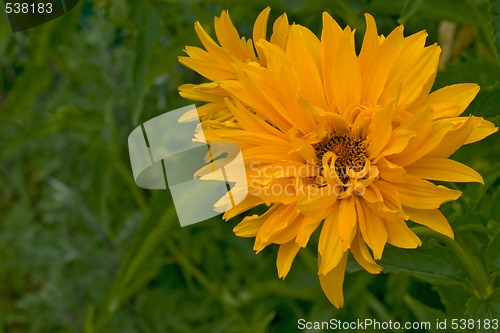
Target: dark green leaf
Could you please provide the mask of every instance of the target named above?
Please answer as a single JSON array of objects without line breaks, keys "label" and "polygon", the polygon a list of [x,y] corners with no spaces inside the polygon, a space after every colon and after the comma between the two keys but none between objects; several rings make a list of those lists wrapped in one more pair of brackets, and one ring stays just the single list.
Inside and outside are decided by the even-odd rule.
[{"label": "dark green leaf", "polygon": [[500,269],[500,232],[497,232],[495,236],[491,239],[486,251],[486,264],[489,272],[492,273],[498,272]]},{"label": "dark green leaf", "polygon": [[397,272],[402,271],[429,281],[440,283],[463,283],[465,280],[465,275],[460,265],[454,256],[448,251],[446,247],[436,242],[427,241],[422,247],[415,249],[400,249],[390,246],[385,249],[383,256],[379,263],[383,267],[385,272]]},{"label": "dark green leaf", "polygon": [[422,322],[429,322],[433,324],[437,321],[436,320],[442,321],[446,319],[445,314],[440,310],[427,305],[419,301],[408,295],[403,298],[406,304],[410,309],[417,319]]},{"label": "dark green leaf", "polygon": [[[421,16],[427,17],[431,17],[437,19],[444,19],[460,23],[468,24],[472,24],[474,25],[478,24],[475,17],[471,13],[471,9],[468,1],[443,0],[441,1],[425,0],[423,3],[419,12]],[[450,10],[451,7],[454,10]]]},{"label": "dark green leaf", "polygon": [[492,86],[484,87],[482,88],[467,110],[472,114],[476,116],[480,116],[490,120],[500,115],[500,82],[498,82]]},{"label": "dark green leaf", "polygon": [[496,42],[496,47],[498,56],[500,57],[500,0],[491,0],[491,5],[490,9],[491,13],[492,27],[494,31],[492,33]]},{"label": "dark green leaf", "polygon": [[463,58],[455,60],[446,65],[446,69],[438,74],[433,88],[436,89],[446,86],[458,83],[476,83],[483,87],[488,87],[496,84],[500,75],[500,66],[495,66],[489,61],[483,58],[476,58],[466,54]]},{"label": "dark green leaf", "polygon": [[409,18],[411,18],[416,12],[422,3],[422,0],[407,0],[405,4],[398,20],[399,23],[405,25]]},{"label": "dark green leaf", "polygon": [[[476,320],[481,320],[481,327],[476,323],[476,332],[481,333],[486,332],[490,333],[491,332],[497,333],[500,332],[500,328],[498,323],[500,316],[500,290],[495,290],[490,297],[486,300],[482,300],[472,297],[467,303],[467,313],[472,319]],[[486,328],[485,324],[488,320],[490,322],[495,320],[497,324]]]},{"label": "dark green leaf", "polygon": [[157,196],[148,215],[141,224],[141,228],[137,234],[135,240],[128,248],[127,256],[122,264],[110,289],[108,304],[106,310],[112,315],[128,297],[150,280],[152,272],[156,274],[161,264],[159,258],[154,256],[155,252],[162,241],[162,238],[166,237],[168,229],[172,226],[175,219],[175,211],[171,204],[168,204],[170,195],[168,191],[161,191]]},{"label": "dark green leaf", "polygon": [[490,172],[484,176],[484,186],[474,186],[477,184],[470,184],[464,192],[465,196],[470,199],[472,203],[471,207],[477,208],[477,206],[484,197],[490,188],[492,188],[497,180],[500,178],[500,163],[496,162],[493,166]]},{"label": "dark green leaf", "polygon": [[432,288],[438,293],[438,294],[446,310],[446,314],[449,319],[458,318],[464,318],[466,309],[465,305],[469,298],[470,294],[464,291],[463,286],[455,285],[437,285]]},{"label": "dark green leaf", "polygon": [[144,98],[147,91],[146,81],[145,79],[151,58],[153,42],[157,35],[159,26],[158,23],[159,18],[157,14],[151,6],[149,0],[141,2],[140,6],[136,7],[136,25],[138,29],[138,33],[136,45],[136,56],[133,68],[133,78],[134,82],[131,96],[132,100],[132,122],[134,125],[138,125],[141,114],[143,110]]}]

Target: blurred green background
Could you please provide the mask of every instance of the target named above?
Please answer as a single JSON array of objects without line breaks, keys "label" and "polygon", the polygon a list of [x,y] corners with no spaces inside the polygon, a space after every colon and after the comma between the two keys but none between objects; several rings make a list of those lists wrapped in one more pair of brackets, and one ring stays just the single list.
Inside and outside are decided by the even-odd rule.
[{"label": "blurred green background", "polygon": [[[497,288],[488,299],[480,299],[465,288],[469,278],[445,241],[424,235],[424,247],[409,252],[388,247],[382,262],[387,272],[374,277],[350,262],[345,281],[345,308],[337,310],[330,305],[317,282],[316,237],[307,249],[301,251],[285,281],[278,280],[275,265],[277,247],[270,247],[256,256],[252,250],[252,240],[238,238],[231,233],[236,221],[226,223],[217,218],[188,227],[180,228],[168,191],[146,191],[135,186],[128,157],[127,136],[139,124],[167,111],[192,103],[177,96],[178,85],[203,82],[201,77],[177,64],[184,45],[200,45],[192,25],[197,20],[213,34],[213,18],[226,8],[242,36],[251,37],[253,22],[262,8],[272,6],[271,21],[286,11],[291,20],[321,34],[321,13],[328,10],[341,24],[356,27],[358,47],[365,31],[363,12],[374,14],[380,33],[387,34],[400,23],[405,23],[405,35],[425,29],[429,32],[428,44],[439,41],[444,50],[435,88],[458,82],[478,82],[483,89],[466,112],[482,116],[500,125],[500,0],[383,0],[289,1],[117,0],[83,1],[62,18],[26,31],[12,34],[5,13],[0,14],[0,332],[18,333],[53,332],[140,332],[144,333],[165,332],[298,332],[297,320],[319,321],[335,318],[345,321],[372,318],[382,321],[432,321],[456,318],[500,318],[500,293]],[[500,135],[494,135],[484,141],[462,149],[453,157],[475,168],[485,177],[486,185],[451,185],[465,191],[461,199],[442,208],[457,234],[457,240],[489,278],[492,286],[499,288],[500,256]],[[455,331],[499,332],[476,328]]]}]

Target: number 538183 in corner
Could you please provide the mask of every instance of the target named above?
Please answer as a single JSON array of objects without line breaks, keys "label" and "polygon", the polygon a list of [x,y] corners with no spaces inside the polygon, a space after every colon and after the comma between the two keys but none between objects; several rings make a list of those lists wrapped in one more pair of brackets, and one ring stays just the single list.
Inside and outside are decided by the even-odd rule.
[{"label": "number 538183 in corner", "polygon": [[48,2],[49,3],[33,3],[23,2],[25,3],[17,2],[5,2],[5,10],[7,14],[37,14],[35,13],[42,14],[50,14],[53,10],[52,3]]},{"label": "number 538183 in corner", "polygon": [[452,319],[451,326],[451,330],[459,330],[457,329],[463,330],[468,329],[472,330],[476,329],[486,331],[491,330],[496,332],[499,327],[499,320],[495,318],[496,319]]}]

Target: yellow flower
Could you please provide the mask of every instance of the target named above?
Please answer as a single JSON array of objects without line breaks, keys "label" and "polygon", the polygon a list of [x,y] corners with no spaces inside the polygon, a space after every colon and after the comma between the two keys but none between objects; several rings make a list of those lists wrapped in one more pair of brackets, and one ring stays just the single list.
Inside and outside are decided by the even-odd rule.
[{"label": "yellow flower", "polygon": [[365,14],[367,27],[360,53],[355,51],[354,32],[350,27],[342,29],[328,13],[323,13],[323,28],[320,40],[306,27],[289,23],[285,14],[275,20],[270,40],[266,39],[266,27],[270,9],[266,8],[255,21],[253,40],[240,38],[226,11],[214,21],[219,45],[196,22],[195,29],[205,49],[186,46],[187,57],[180,57],[180,62],[209,79],[209,83],[182,85],[179,92],[186,98],[207,103],[199,108],[205,139],[209,142],[230,142],[240,146],[245,162],[249,195],[241,203],[223,214],[226,220],[263,203],[270,208],[263,214],[248,216],[233,229],[237,236],[255,238],[254,249],[258,252],[270,244],[280,244],[277,260],[278,275],[282,278],[286,276],[299,249],[306,246],[311,235],[322,223],[318,249],[318,271],[320,283],[330,302],[337,307],[343,306],[342,288],[348,252],[370,273],[380,273],[381,267],[374,261],[381,258],[386,243],[402,248],[416,248],[422,242],[407,226],[408,219],[452,238],[454,233],[439,208],[444,203],[458,198],[462,192],[433,184],[429,180],[483,183],[482,177],[471,168],[448,157],[463,145],[476,142],[497,131],[493,124],[479,117],[461,115],[480,89],[476,84],[455,84],[430,93],[436,74],[440,49],[438,45],[425,46],[426,32],[422,31],[407,37],[403,36],[403,26],[399,26],[387,36],[378,35],[374,17]]}]

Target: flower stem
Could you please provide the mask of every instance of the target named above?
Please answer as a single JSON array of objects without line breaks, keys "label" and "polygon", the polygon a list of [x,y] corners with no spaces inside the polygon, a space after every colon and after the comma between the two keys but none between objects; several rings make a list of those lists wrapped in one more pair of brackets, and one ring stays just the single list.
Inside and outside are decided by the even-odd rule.
[{"label": "flower stem", "polygon": [[446,244],[446,245],[456,256],[460,261],[467,275],[469,285],[474,293],[479,299],[486,300],[492,292],[492,288],[490,284],[489,279],[483,267],[470,256],[458,242],[453,239],[433,231],[424,227],[415,227],[410,229],[419,236],[431,236]]}]

